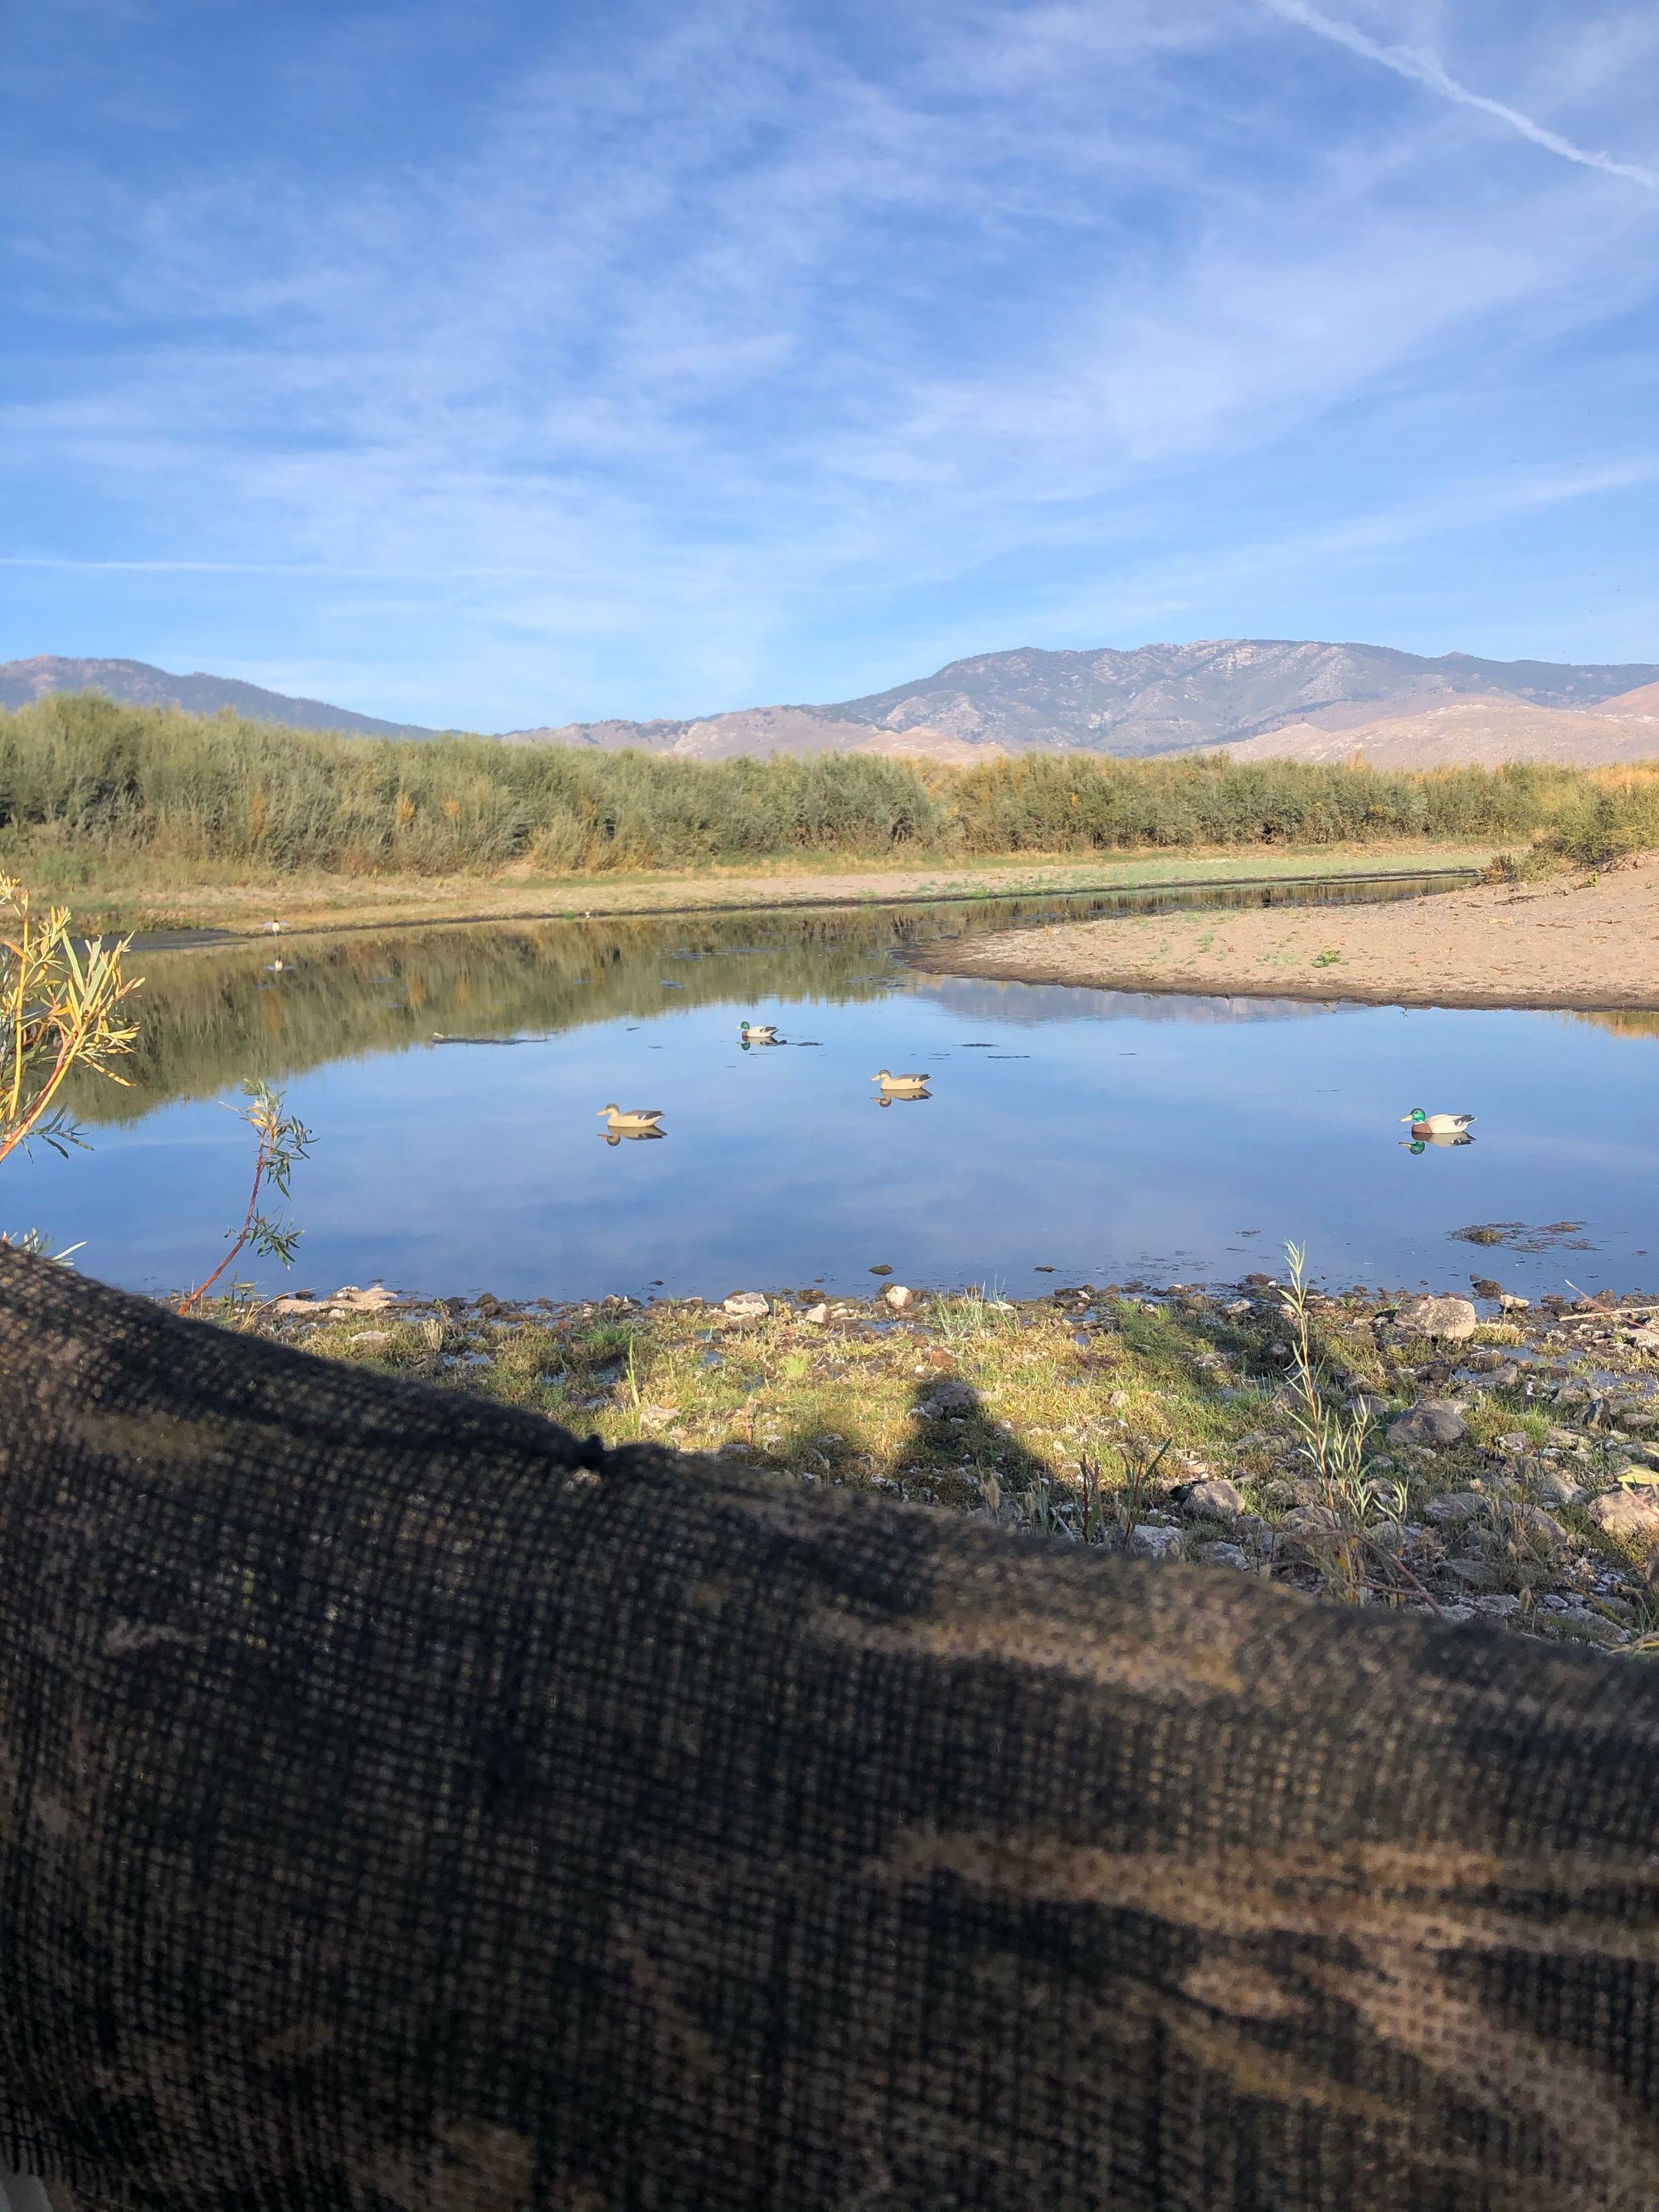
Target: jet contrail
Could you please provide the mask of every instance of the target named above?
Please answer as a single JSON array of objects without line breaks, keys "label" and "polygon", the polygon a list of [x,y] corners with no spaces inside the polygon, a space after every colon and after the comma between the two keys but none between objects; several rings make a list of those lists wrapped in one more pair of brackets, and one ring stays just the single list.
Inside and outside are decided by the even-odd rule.
[{"label": "jet contrail", "polygon": [[1352,25],[1327,15],[1300,0],[1261,0],[1272,12],[1430,89],[1443,98],[1498,118],[1529,141],[1567,160],[1631,181],[1650,191],[1659,191],[1659,172],[1638,164],[1621,162],[1604,154],[1579,146],[1518,111],[1467,88],[1451,76],[1434,56],[1417,49],[1380,43]]}]

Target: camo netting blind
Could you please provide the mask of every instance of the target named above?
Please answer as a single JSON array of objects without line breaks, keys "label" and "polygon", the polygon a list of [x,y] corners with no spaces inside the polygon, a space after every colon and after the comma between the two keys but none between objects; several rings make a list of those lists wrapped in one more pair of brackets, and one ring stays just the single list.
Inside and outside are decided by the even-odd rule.
[{"label": "camo netting blind", "polygon": [[1314,1606],[1224,1571],[1130,1565],[850,1494],[823,1495],[647,1449],[592,1457],[549,1424],[224,1334],[7,1252],[0,1258],[0,2142],[79,2212],[1235,2212],[1645,2208],[1658,2203],[1659,1691],[1649,1667]]}]

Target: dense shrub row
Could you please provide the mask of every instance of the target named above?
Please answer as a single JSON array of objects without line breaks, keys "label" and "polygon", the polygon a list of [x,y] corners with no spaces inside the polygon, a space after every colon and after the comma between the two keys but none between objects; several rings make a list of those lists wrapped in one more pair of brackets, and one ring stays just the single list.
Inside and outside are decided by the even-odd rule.
[{"label": "dense shrub row", "polygon": [[56,848],[246,864],[254,869],[445,873],[524,864],[551,874],[842,854],[849,859],[1346,842],[1406,838],[1545,842],[1586,863],[1659,842],[1659,776],[1640,769],[1600,773],[1530,765],[1412,775],[1281,763],[1237,764],[1218,756],[1133,762],[1086,755],[1029,755],[957,771],[856,754],[704,763],[458,738],[410,742],[340,738],[221,715],[210,719],[79,695],[55,696],[0,717],[0,858]]}]

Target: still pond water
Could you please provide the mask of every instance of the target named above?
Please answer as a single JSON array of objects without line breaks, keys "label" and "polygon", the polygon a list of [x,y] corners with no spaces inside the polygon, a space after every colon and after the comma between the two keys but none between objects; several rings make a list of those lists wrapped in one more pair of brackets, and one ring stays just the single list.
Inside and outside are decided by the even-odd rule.
[{"label": "still pond water", "polygon": [[[76,1100],[90,1151],[12,1164],[1,1228],[40,1227],[100,1278],[148,1290],[185,1285],[211,1270],[245,1202],[252,1139],[226,1106],[246,1076],[267,1076],[315,1133],[291,1198],[303,1234],[296,1270],[252,1269],[264,1288],[383,1280],[407,1291],[563,1297],[797,1286],[869,1291],[878,1263],[913,1285],[988,1284],[1020,1297],[1067,1281],[1215,1281],[1278,1267],[1284,1239],[1303,1240],[1326,1281],[1455,1288],[1476,1273],[1523,1291],[1659,1284],[1659,1020],[1642,1016],[1423,1011],[1122,994],[934,977],[905,965],[906,951],[948,935],[1112,909],[1122,897],[439,929],[287,941],[255,946],[146,956],[143,1040],[131,1091],[93,1087]],[[1413,1106],[1476,1115],[1473,1144],[1412,1152],[1398,1120]],[[660,1107],[665,1138],[606,1144],[599,1108]],[[878,1105],[873,1071],[927,1071],[930,1097]],[[743,1049],[738,1024],[775,1023],[787,1044]],[[1457,1240],[1459,1228],[1508,1224],[1499,1247]]]}]

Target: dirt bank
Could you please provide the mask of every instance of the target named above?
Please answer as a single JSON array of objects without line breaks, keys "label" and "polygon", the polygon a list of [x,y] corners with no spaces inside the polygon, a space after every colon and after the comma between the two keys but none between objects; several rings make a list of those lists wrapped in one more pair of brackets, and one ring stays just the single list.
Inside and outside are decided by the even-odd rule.
[{"label": "dirt bank", "polygon": [[1484,866],[1491,849],[1419,842],[1146,855],[1119,854],[867,867],[798,866],[549,879],[514,870],[493,878],[271,876],[257,881],[149,881],[140,869],[130,881],[109,880],[89,872],[71,886],[45,881],[34,886],[41,898],[63,896],[84,929],[141,933],[149,943],[260,934],[275,921],[283,931],[333,931],[448,921],[513,921],[1004,897],[1124,889],[1155,884],[1197,886],[1316,876],[1427,872]]},{"label": "dirt bank", "polygon": [[1649,857],[1598,877],[1565,877],[1534,884],[1486,887],[1370,907],[1260,909],[1140,916],[1001,933],[931,947],[914,964],[933,972],[1131,990],[1437,1006],[1659,1009],[1659,857]]}]

